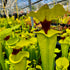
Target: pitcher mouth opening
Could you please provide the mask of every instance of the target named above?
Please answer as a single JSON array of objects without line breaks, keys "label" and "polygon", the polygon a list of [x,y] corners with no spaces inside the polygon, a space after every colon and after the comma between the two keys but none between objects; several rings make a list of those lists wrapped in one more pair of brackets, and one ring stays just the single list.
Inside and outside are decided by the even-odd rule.
[{"label": "pitcher mouth opening", "polygon": [[51,21],[47,21],[46,19],[42,22],[40,22],[42,26],[43,31],[44,29],[44,31],[46,35],[49,29],[50,31],[50,27]]},{"label": "pitcher mouth opening", "polygon": [[18,49],[13,49],[13,50],[12,54],[15,55],[19,53],[22,49],[22,48]]}]

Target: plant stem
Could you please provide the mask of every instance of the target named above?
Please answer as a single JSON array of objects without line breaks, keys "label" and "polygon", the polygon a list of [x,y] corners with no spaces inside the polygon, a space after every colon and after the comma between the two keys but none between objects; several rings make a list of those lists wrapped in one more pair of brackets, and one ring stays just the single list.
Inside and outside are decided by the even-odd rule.
[{"label": "plant stem", "polygon": [[57,38],[57,34],[54,35],[50,37],[48,37],[43,34],[37,34],[37,36],[39,44],[41,57],[42,63],[42,70],[54,70],[54,50],[56,46]]},{"label": "plant stem", "polygon": [[26,58],[22,58],[24,59],[19,63],[15,64],[15,70],[26,70]]},{"label": "plant stem", "polygon": [[61,70],[63,69],[56,66],[56,70]]},{"label": "plant stem", "polygon": [[63,57],[67,57],[68,56],[68,52],[69,46],[68,44],[61,44],[62,56]]},{"label": "plant stem", "polygon": [[2,52],[2,45],[0,40],[0,62],[3,70],[6,70],[4,62],[4,58]]},{"label": "plant stem", "polygon": [[0,70],[1,70],[1,63],[0,65]]}]

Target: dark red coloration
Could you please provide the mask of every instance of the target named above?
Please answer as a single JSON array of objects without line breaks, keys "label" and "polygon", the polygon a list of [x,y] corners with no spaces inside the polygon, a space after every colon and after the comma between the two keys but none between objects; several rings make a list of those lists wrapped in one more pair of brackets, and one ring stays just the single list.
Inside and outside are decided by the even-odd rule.
[{"label": "dark red coloration", "polygon": [[35,20],[33,20],[35,24],[37,24]]},{"label": "dark red coloration", "polygon": [[70,36],[68,35],[67,35],[68,37]]},{"label": "dark red coloration", "polygon": [[47,31],[50,29],[50,25],[51,21],[47,21],[46,18],[42,23],[41,21],[42,28],[45,32],[47,35]]},{"label": "dark red coloration", "polygon": [[70,27],[69,28],[70,30]]},{"label": "dark red coloration", "polygon": [[10,35],[7,36],[3,39],[7,41],[10,37]]},{"label": "dark red coloration", "polygon": [[66,39],[64,38],[66,37],[61,37],[62,40]]},{"label": "dark red coloration", "polygon": [[13,50],[12,54],[15,55],[19,53],[20,50],[21,52],[22,48],[18,49],[13,49]]},{"label": "dark red coloration", "polygon": [[39,31],[37,28],[35,31]]},{"label": "dark red coloration", "polygon": [[16,32],[14,33],[19,33],[17,32]]}]

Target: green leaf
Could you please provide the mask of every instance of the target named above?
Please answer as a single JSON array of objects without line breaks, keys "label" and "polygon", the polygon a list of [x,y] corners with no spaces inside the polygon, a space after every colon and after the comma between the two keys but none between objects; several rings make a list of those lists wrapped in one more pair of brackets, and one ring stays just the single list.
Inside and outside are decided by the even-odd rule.
[{"label": "green leaf", "polygon": [[67,34],[70,35],[70,29],[67,28],[66,31]]},{"label": "green leaf", "polygon": [[13,38],[11,40],[10,38],[7,42],[6,41],[7,45],[12,45],[16,44],[19,40],[19,38]]},{"label": "green leaf", "polygon": [[36,65],[36,68],[41,69],[39,70],[43,70],[42,69],[40,65]]},{"label": "green leaf", "polygon": [[10,64],[11,64],[9,60],[8,61],[6,58],[5,63]]},{"label": "green leaf", "polygon": [[60,36],[62,37],[66,37],[67,35],[67,33],[64,33]]},{"label": "green leaf", "polygon": [[57,48],[56,47],[54,52],[56,53],[60,53],[62,51]]},{"label": "green leaf", "polygon": [[[33,12],[33,11],[28,14],[28,16],[31,16],[36,18],[40,21],[44,21],[45,19],[49,21],[50,21],[58,17],[59,16],[63,16],[66,12],[62,5],[58,4],[57,4],[51,9],[48,8],[50,7],[46,4],[40,8],[37,12]],[[60,12],[60,10],[61,10],[61,11]]]},{"label": "green leaf", "polygon": [[17,29],[21,26],[19,25],[21,24],[17,25],[11,28],[13,30]]},{"label": "green leaf", "polygon": [[0,32],[0,38],[1,40],[5,38],[7,36],[11,34],[12,30],[9,28],[7,29],[6,29]]},{"label": "green leaf", "polygon": [[31,44],[36,44],[37,42],[37,38],[33,37],[32,38],[25,40],[27,39],[23,39],[19,41],[16,45],[16,48],[22,47],[21,48],[25,46],[29,46]]},{"label": "green leaf", "polygon": [[36,44],[37,42],[37,38],[33,37],[31,38],[30,39],[30,44]]},{"label": "green leaf", "polygon": [[3,40],[4,38],[12,33],[12,29],[13,30],[17,29],[20,25],[17,25],[11,28],[8,28],[0,32],[0,40]]},{"label": "green leaf", "polygon": [[68,54],[68,59],[70,62],[70,51]]},{"label": "green leaf", "polygon": [[54,58],[55,57],[58,55],[54,54]]},{"label": "green leaf", "polygon": [[64,16],[64,15],[66,12],[64,8],[63,9],[63,5],[59,4],[57,4],[51,9],[53,16],[57,17],[58,16]]},{"label": "green leaf", "polygon": [[30,41],[28,40],[22,39],[24,40],[20,40],[16,45],[16,48],[21,48],[25,46],[29,46],[30,45]]}]

